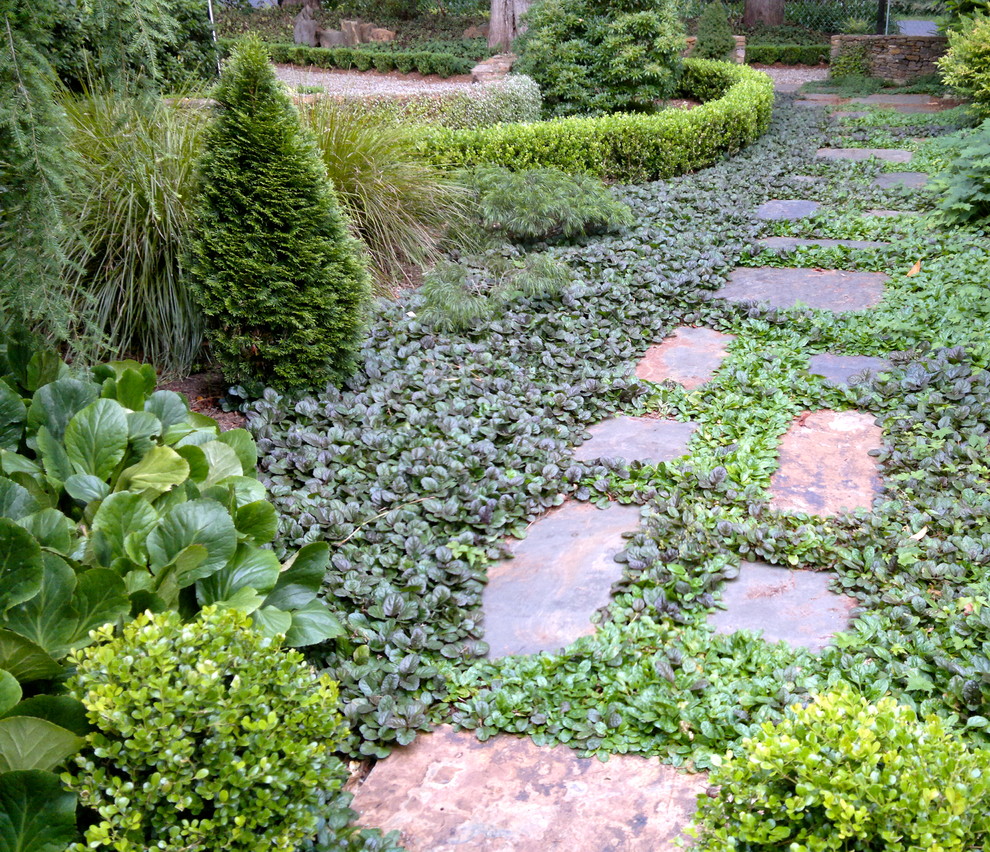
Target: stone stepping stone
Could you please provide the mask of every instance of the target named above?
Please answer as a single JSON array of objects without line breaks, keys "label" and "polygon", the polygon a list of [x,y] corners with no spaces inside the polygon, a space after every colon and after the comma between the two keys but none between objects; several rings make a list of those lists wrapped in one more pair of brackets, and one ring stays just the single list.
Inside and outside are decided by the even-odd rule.
[{"label": "stone stepping stone", "polygon": [[481,743],[471,732],[455,732],[449,727],[442,727],[399,749],[376,765],[352,801],[361,824],[400,832],[403,845],[411,852],[518,852],[634,850],[676,852],[675,842],[694,817],[698,796],[707,790],[706,774],[687,775],[652,758],[635,755],[612,755],[607,763],[580,757],[569,746],[540,747],[524,736],[500,735]]},{"label": "stone stepping stone", "polygon": [[839,111],[832,113],[833,118],[847,118],[854,119],[863,118],[871,114],[866,111]]},{"label": "stone stepping stone", "polygon": [[936,106],[940,103],[929,95],[921,94],[887,94],[879,93],[866,96],[855,97],[848,100],[848,104],[867,104],[881,106]]},{"label": "stone stepping stone", "polygon": [[626,546],[622,534],[636,529],[639,523],[639,507],[612,503],[603,511],[588,503],[569,501],[538,519],[530,528],[527,537],[509,545],[514,558],[505,560],[490,568],[482,602],[485,619],[485,640],[490,645],[490,657],[560,650],[582,636],[594,634],[595,626],[589,619],[596,610],[609,603],[611,585],[621,578],[623,569],[613,558]]},{"label": "stone stepping stone", "polygon": [[864,240],[836,239],[804,238],[776,237],[770,237],[759,240],[759,244],[765,248],[780,251],[792,250],[798,247],[807,246],[812,246],[825,248],[841,246],[858,249],[867,249],[888,246],[887,242]]},{"label": "stone stepping stone", "polygon": [[924,188],[928,184],[929,177],[926,173],[920,172],[890,172],[879,175],[874,181],[874,185],[887,189],[895,188],[916,189]]},{"label": "stone stepping stone", "polygon": [[922,215],[917,211],[902,211],[882,209],[872,209],[866,211],[866,215],[885,218],[903,216],[915,216]]},{"label": "stone stepping stone", "polygon": [[756,218],[767,221],[796,220],[814,215],[822,207],[819,202],[795,199],[787,200],[771,200],[758,207],[755,213]]},{"label": "stone stepping stone", "polygon": [[636,367],[635,374],[639,379],[657,383],[667,380],[671,380],[690,390],[701,386],[711,379],[727,355],[727,345],[735,339],[734,335],[723,334],[707,328],[679,327],[659,345],[651,346]]},{"label": "stone stepping stone", "polygon": [[882,297],[887,275],[880,273],[765,267],[752,268],[740,267],[732,272],[728,283],[717,293],[721,297],[732,302],[768,302],[772,307],[791,308],[799,303],[811,307],[839,312],[865,309],[877,304]]},{"label": "stone stepping stone", "polygon": [[895,163],[909,163],[913,156],[913,152],[905,149],[861,148],[819,148],[816,153],[818,157],[831,160],[842,160],[863,161],[872,158]]},{"label": "stone stepping stone", "polygon": [[810,357],[809,372],[823,377],[833,384],[848,386],[853,378],[864,373],[877,373],[891,369],[891,363],[884,358],[869,356],[853,356],[824,353]]},{"label": "stone stepping stone", "polygon": [[620,458],[630,462],[663,462],[670,461],[686,454],[688,442],[699,424],[690,421],[684,422],[661,418],[622,416],[596,424],[588,430],[593,437],[575,450],[575,460],[592,461],[607,458]]},{"label": "stone stepping stone", "polygon": [[802,95],[798,103],[802,101],[817,104],[831,104],[846,103],[848,99],[838,95],[829,93],[807,93]]},{"label": "stone stepping stone", "polygon": [[771,507],[787,511],[819,515],[832,515],[844,510],[869,509],[881,488],[877,465],[868,452],[882,447],[882,435],[873,415],[854,411],[820,410],[806,413],[797,418],[782,439],[779,451],[779,467],[770,479]]},{"label": "stone stepping stone", "polygon": [[835,634],[849,628],[852,609],[858,604],[855,598],[830,592],[829,585],[835,574],[803,570],[792,570],[757,561],[742,563],[738,578],[724,584],[722,599],[728,609],[717,611],[708,619],[718,633],[728,634],[743,630],[762,633],[765,641],[774,643],[782,640],[793,646],[819,651],[829,644]]}]

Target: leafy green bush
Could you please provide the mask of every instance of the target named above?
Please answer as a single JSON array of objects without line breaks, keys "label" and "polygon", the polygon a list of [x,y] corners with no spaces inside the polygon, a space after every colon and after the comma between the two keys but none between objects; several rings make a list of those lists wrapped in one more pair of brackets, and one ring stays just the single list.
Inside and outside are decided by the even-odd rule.
[{"label": "leafy green bush", "polygon": [[972,100],[974,107],[983,115],[990,115],[990,13],[980,13],[961,19],[959,26],[948,31],[949,47],[947,52],[938,62],[944,82]]},{"label": "leafy green bush", "polygon": [[475,197],[472,209],[483,227],[497,232],[512,240],[544,240],[561,234],[567,238],[592,233],[609,231],[633,224],[633,219],[628,207],[617,200],[608,188],[598,180],[586,175],[570,175],[555,169],[533,169],[521,172],[512,172],[503,167],[492,166],[475,169],[467,178]]},{"label": "leafy green bush", "polygon": [[282,651],[279,641],[252,631],[248,617],[236,610],[207,607],[194,622],[184,623],[177,613],[141,614],[116,637],[111,625],[96,631],[96,644],[70,658],[77,669],[68,687],[83,703],[96,730],[64,779],[85,806],[98,812],[100,821],[85,830],[85,840],[69,848],[74,852],[97,849],[140,852],[150,849],[179,850],[216,848],[220,837],[224,849],[248,852],[289,849],[316,832],[316,807],[321,792],[339,790],[348,773],[332,753],[343,734],[336,684],[325,676],[318,679],[299,653]]},{"label": "leafy green bush", "polygon": [[301,109],[304,122],[314,133],[318,149],[331,183],[356,233],[367,248],[379,287],[384,292],[406,275],[406,264],[425,266],[439,259],[441,243],[447,228],[463,218],[466,194],[461,186],[416,151],[408,129],[368,112],[358,112],[330,99],[321,99]]},{"label": "leafy green bush", "polygon": [[417,144],[437,163],[445,165],[498,164],[514,170],[544,167],[629,182],[654,180],[706,167],[758,138],[768,127],[773,101],[772,82],[766,75],[744,66],[690,59],[685,61],[680,93],[707,101],[690,111],[668,110],[656,115],[615,115],[589,118],[573,117],[528,124],[507,124],[474,130],[424,129]]},{"label": "leafy green bush", "polygon": [[957,142],[958,149],[946,170],[937,176],[941,187],[938,218],[943,222],[950,225],[978,223],[990,218],[990,119],[987,119],[961,142]]},{"label": "leafy green bush", "polygon": [[606,9],[586,0],[542,0],[530,9],[526,16],[528,28],[523,38],[517,70],[532,77],[540,85],[547,113],[554,116],[604,114],[619,111],[652,111],[657,101],[671,97],[677,86],[685,40],[676,5],[672,0],[649,3],[644,0],[622,0]]},{"label": "leafy green bush", "polygon": [[720,0],[707,4],[698,21],[697,38],[693,53],[697,58],[719,60],[727,60],[735,49],[735,42],[729,22],[727,10]]},{"label": "leafy green bush", "polygon": [[415,70],[422,74],[436,74],[443,77],[469,73],[476,63],[472,60],[448,53],[427,51],[384,51],[362,47],[350,48],[322,48],[282,44],[268,45],[273,62],[325,68],[355,68],[360,71],[367,71],[373,67],[382,72],[397,70],[405,72]]},{"label": "leafy green bush", "polygon": [[196,169],[204,124],[203,112],[131,91],[97,89],[84,96],[65,95],[60,102],[69,120],[68,145],[79,167],[66,195],[67,236],[65,252],[70,264],[65,275],[81,312],[93,310],[96,324],[104,334],[105,353],[117,358],[126,352],[140,355],[168,373],[186,375],[202,349],[202,315],[187,286],[185,270],[192,209],[196,193]]},{"label": "leafy green bush", "polygon": [[206,133],[193,246],[193,279],[196,295],[207,319],[207,336],[213,354],[227,379],[238,382],[260,382],[292,390],[345,379],[352,371],[370,282],[357,242],[350,234],[310,133],[301,126],[299,116],[277,79],[261,42],[250,38],[235,50],[215,95],[218,105],[216,117]]},{"label": "leafy green bush", "polygon": [[827,44],[810,45],[804,44],[760,44],[752,45],[747,42],[746,51],[746,61],[755,64],[773,64],[798,65],[802,64],[815,65],[828,61],[831,47]]},{"label": "leafy green bush", "polygon": [[848,77],[860,77],[867,76],[870,72],[869,49],[867,44],[850,44],[846,43],[840,53],[831,60],[829,74],[831,79],[840,79]]},{"label": "leafy green bush", "polygon": [[712,774],[709,782],[720,790],[716,798],[699,798],[700,850],[802,849],[807,850],[882,850],[886,852],[912,852],[935,849],[956,852],[985,848],[990,820],[990,752],[971,750],[936,716],[920,722],[914,710],[888,697],[872,704],[844,684],[818,697],[808,707],[795,706],[779,724],[765,723],[757,736],[743,740],[741,754],[731,755]]}]

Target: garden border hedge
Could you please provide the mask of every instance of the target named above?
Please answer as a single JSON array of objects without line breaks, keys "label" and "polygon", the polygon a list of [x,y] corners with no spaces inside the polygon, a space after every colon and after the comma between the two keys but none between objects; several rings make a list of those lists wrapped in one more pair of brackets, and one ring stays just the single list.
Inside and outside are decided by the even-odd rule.
[{"label": "garden border hedge", "polygon": [[773,84],[768,75],[745,66],[708,60],[686,59],[679,94],[701,99],[702,105],[690,110],[667,110],[654,114],[617,114],[599,117],[568,117],[533,123],[501,124],[479,129],[455,130],[425,126],[418,148],[438,165],[453,167],[492,163],[515,169],[549,167],[626,182],[641,182],[670,177],[709,166],[757,139],[769,126],[774,99]]},{"label": "garden border hedge", "polygon": [[325,68],[352,69],[360,71],[376,70],[385,73],[392,71],[407,73],[415,71],[421,74],[436,74],[443,77],[470,73],[477,62],[453,54],[424,51],[395,51],[365,50],[350,47],[324,48],[282,44],[267,44],[272,62]]}]

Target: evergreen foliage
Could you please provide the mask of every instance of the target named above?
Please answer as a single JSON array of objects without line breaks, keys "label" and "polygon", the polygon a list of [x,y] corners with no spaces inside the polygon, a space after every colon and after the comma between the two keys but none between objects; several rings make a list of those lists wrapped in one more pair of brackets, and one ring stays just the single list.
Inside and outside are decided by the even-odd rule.
[{"label": "evergreen foliage", "polygon": [[990,116],[990,14],[982,13],[962,18],[956,28],[948,30],[949,50],[938,62],[944,82],[972,100],[974,110],[984,117]]},{"label": "evergreen foliage", "polygon": [[277,82],[263,45],[251,38],[236,49],[216,91],[217,114],[205,137],[205,150],[201,165],[201,186],[193,237],[193,279],[196,295],[207,319],[207,338],[226,379],[238,382],[258,381],[288,390],[344,380],[352,370],[362,324],[362,310],[370,283],[356,240],[351,237],[311,135],[304,130],[289,97]]},{"label": "evergreen foliage", "polygon": [[699,19],[696,44],[693,55],[699,58],[718,60],[726,60],[730,58],[735,47],[735,42],[729,22],[727,10],[720,0],[707,4]]},{"label": "evergreen foliage", "polygon": [[676,89],[681,69],[681,52],[684,46],[683,29],[674,0],[649,3],[644,0],[620,0],[604,9],[589,0],[542,0],[527,14],[528,30],[523,39],[521,59],[517,70],[532,77],[540,85],[546,110],[552,115],[600,114],[618,111],[652,111],[656,101],[671,97]]}]

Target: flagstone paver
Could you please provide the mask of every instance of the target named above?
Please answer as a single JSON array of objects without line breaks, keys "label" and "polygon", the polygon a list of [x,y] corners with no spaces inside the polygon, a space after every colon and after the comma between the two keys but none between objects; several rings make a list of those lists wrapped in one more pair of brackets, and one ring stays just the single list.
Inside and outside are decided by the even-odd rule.
[{"label": "flagstone paver", "polygon": [[921,94],[887,94],[880,93],[871,95],[855,97],[848,100],[849,104],[867,104],[892,107],[899,106],[937,105],[941,102],[929,95]]},{"label": "flagstone paver", "polygon": [[491,657],[559,650],[582,636],[594,633],[595,627],[590,620],[594,612],[608,603],[611,585],[622,577],[622,566],[613,560],[626,544],[621,534],[636,530],[639,522],[639,507],[612,503],[603,511],[591,504],[570,501],[542,516],[530,527],[527,537],[509,545],[514,557],[490,568],[482,602],[485,621],[485,639],[489,644]]},{"label": "flagstone paver", "polygon": [[883,209],[872,209],[866,211],[866,214],[870,216],[882,217],[913,216],[922,215],[917,211],[903,211]]},{"label": "flagstone paver", "polygon": [[670,461],[687,453],[687,445],[697,426],[695,422],[687,422],[647,417],[620,416],[597,424],[588,430],[593,437],[575,450],[575,459],[582,461],[593,461],[604,458],[620,458],[627,461],[654,462]]},{"label": "flagstone paver", "polygon": [[832,383],[838,385],[848,385],[854,377],[866,373],[877,373],[890,369],[891,365],[889,361],[881,357],[840,355],[829,353],[823,353],[811,357],[809,363],[809,373],[822,376]]},{"label": "flagstone paver", "polygon": [[832,515],[844,510],[870,507],[880,488],[877,464],[868,452],[882,447],[882,433],[871,414],[854,411],[819,410],[805,413],[795,420],[780,443],[778,469],[770,479],[771,506],[779,509],[819,515]]},{"label": "flagstone paver", "polygon": [[914,153],[905,149],[867,148],[819,148],[816,153],[817,157],[833,160],[846,160],[861,161],[873,158],[894,163],[907,163],[911,161]]},{"label": "flagstone paver", "polygon": [[674,841],[692,820],[698,796],[706,790],[708,778],[703,773],[688,775],[661,764],[657,758],[615,754],[605,764],[594,758],[580,758],[569,746],[538,747],[530,739],[502,734],[482,743],[472,734],[443,727],[394,752],[390,757],[376,765],[352,802],[362,824],[400,832],[402,842],[410,852],[546,852],[553,849],[574,852],[675,852]]},{"label": "flagstone paver", "polygon": [[908,189],[917,189],[925,187],[928,183],[929,177],[926,173],[920,172],[890,172],[881,174],[874,180],[874,184],[882,188],[891,188],[900,187]]},{"label": "flagstone paver", "polygon": [[785,641],[796,647],[804,647],[817,651],[825,647],[835,634],[848,628],[852,610],[857,602],[855,598],[830,591],[829,585],[835,574],[779,567],[763,562],[743,562],[737,579],[725,583],[722,599],[727,608],[716,612],[708,619],[718,633],[731,633],[741,630],[762,631],[764,639],[769,642]]},{"label": "flagstone paver", "polygon": [[716,295],[733,302],[769,302],[773,307],[790,308],[800,303],[810,307],[836,311],[860,310],[877,304],[882,297],[887,276],[881,273],[859,272],[835,270],[797,269],[769,267],[741,267],[733,270],[728,283]]},{"label": "flagstone paver", "polygon": [[777,237],[770,237],[759,240],[760,245],[767,249],[780,250],[789,250],[803,246],[813,246],[826,248],[841,246],[858,249],[867,249],[888,246],[887,242],[864,240],[838,239],[803,238]]},{"label": "flagstone paver", "polygon": [[758,219],[769,221],[790,220],[796,220],[808,217],[816,213],[821,206],[820,202],[796,199],[775,199],[764,203],[757,209],[755,214]]},{"label": "flagstone paver", "polygon": [[695,389],[710,380],[726,356],[728,344],[735,339],[734,335],[723,334],[706,328],[680,327],[660,344],[651,346],[637,365],[635,373],[638,379],[657,383],[667,380],[677,382],[687,389]]},{"label": "flagstone paver", "polygon": [[866,111],[837,111],[832,113],[832,118],[863,118],[869,115],[870,113]]}]

